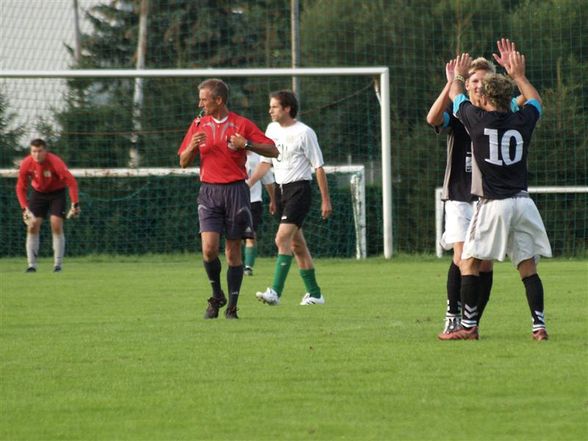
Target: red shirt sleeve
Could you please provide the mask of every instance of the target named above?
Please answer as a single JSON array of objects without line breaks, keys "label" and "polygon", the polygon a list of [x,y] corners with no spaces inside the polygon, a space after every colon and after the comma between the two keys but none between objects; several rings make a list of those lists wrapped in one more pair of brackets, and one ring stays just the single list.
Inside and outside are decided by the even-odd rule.
[{"label": "red shirt sleeve", "polygon": [[28,174],[28,170],[31,158],[32,157],[28,156],[22,162],[20,166],[19,171],[18,177],[16,185],[16,192],[19,203],[22,209],[24,209],[28,206],[27,195],[27,191],[30,179]]}]

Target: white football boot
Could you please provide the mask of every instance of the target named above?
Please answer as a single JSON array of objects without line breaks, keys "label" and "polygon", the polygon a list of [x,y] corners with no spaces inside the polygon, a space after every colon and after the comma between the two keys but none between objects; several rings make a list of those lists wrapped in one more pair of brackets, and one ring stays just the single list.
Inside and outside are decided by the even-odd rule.
[{"label": "white football boot", "polygon": [[277,293],[272,288],[268,287],[265,292],[258,292],[256,293],[256,297],[258,300],[271,306],[275,306],[279,304],[279,297]]},{"label": "white football boot", "polygon": [[321,294],[320,298],[311,297],[309,293],[306,293],[302,299],[300,305],[302,305],[324,304],[325,300],[322,294]]}]

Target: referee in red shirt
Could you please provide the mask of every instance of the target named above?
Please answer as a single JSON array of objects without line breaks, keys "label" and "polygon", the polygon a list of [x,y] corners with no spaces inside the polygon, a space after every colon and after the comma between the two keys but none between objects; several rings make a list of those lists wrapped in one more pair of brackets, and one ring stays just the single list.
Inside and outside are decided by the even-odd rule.
[{"label": "referee in red shirt", "polygon": [[250,204],[249,188],[245,182],[248,177],[246,169],[247,150],[269,157],[277,157],[279,153],[273,141],[267,137],[253,122],[227,109],[228,86],[220,79],[207,79],[199,85],[199,107],[204,115],[195,119],[191,124],[178,151],[181,167],[186,168],[191,164],[198,153],[200,154],[200,175],[201,185],[197,201],[204,265],[212,290],[212,295],[208,300],[208,306],[204,315],[204,319],[213,319],[218,317],[219,309],[227,304],[227,299],[220,286],[221,264],[219,258],[220,236],[225,235],[225,251],[228,268],[227,273],[227,281],[229,296],[225,317],[229,319],[237,319],[237,303],[243,277],[243,267],[241,253],[241,240],[254,237]]},{"label": "referee in red shirt", "polygon": [[[72,204],[67,217],[74,217],[80,214],[77,182],[60,157],[48,151],[46,142],[42,139],[34,139],[30,144],[30,155],[23,160],[20,167],[16,188],[17,197],[23,213],[23,219],[27,227],[26,250],[28,265],[26,272],[33,273],[37,271],[37,259],[39,247],[39,233],[44,218],[50,213],[50,218],[53,242],[54,262],[54,272],[61,272],[65,246],[65,238],[63,230],[63,221],[66,214],[66,196],[65,187],[69,188],[69,195]],[[27,198],[29,182],[32,188],[30,198]]]}]

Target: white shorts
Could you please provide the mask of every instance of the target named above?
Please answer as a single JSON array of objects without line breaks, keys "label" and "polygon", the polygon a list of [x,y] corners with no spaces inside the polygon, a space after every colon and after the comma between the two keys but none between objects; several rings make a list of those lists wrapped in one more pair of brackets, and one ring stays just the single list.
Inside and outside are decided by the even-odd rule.
[{"label": "white shorts", "polygon": [[462,256],[462,260],[472,257],[482,260],[495,260],[503,261],[507,254],[516,268],[522,261],[540,256],[551,257],[552,253],[550,245],[543,222],[536,206],[530,197],[514,197],[500,200],[479,200],[473,218],[467,233]]},{"label": "white shorts", "polygon": [[464,242],[466,237],[466,233],[472,217],[474,208],[474,202],[465,202],[448,200],[444,202],[445,216],[445,228],[440,243],[444,250],[451,250],[456,242]]}]

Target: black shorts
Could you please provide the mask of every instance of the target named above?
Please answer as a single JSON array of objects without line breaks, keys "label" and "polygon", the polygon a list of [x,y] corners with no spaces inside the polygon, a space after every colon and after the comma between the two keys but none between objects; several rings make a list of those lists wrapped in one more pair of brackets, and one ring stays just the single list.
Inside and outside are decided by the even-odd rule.
[{"label": "black shorts", "polygon": [[214,232],[225,235],[225,238],[229,240],[250,239],[255,237],[250,206],[250,191],[244,180],[227,184],[218,184],[202,183],[200,189],[198,197],[198,213],[200,228],[200,232]]},{"label": "black shorts", "polygon": [[299,181],[291,183],[278,185],[275,186],[276,190],[277,214],[280,223],[290,224],[294,224],[301,228],[305,218],[310,210],[312,198],[312,193],[310,181]]},{"label": "black shorts", "polygon": [[251,205],[251,210],[253,225],[253,229],[257,235],[259,228],[260,227],[262,223],[263,209],[263,204],[260,200],[256,202],[252,202]]},{"label": "black shorts", "polygon": [[35,217],[46,218],[48,214],[64,218],[66,211],[66,188],[46,193],[39,192],[33,189],[29,201],[29,209]]}]

